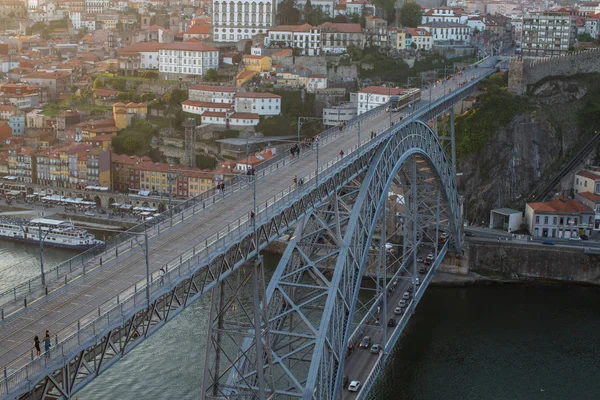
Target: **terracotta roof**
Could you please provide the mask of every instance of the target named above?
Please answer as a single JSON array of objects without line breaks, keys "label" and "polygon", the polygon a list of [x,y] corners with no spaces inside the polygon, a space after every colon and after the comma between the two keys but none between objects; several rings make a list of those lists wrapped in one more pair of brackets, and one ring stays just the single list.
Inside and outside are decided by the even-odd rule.
[{"label": "terracotta roof", "polygon": [[118,54],[134,54],[142,52],[158,52],[166,44],[162,43],[159,43],[155,41],[149,42],[140,42],[129,45],[123,47],[118,50]]},{"label": "terracotta roof", "polygon": [[254,113],[235,113],[230,116],[230,119],[236,118],[239,119],[259,119],[259,115]]},{"label": "terracotta roof", "polygon": [[284,49],[272,54],[272,57],[278,57],[291,56],[293,53],[292,49]]},{"label": "terracotta roof", "polygon": [[37,72],[33,72],[22,77],[22,79],[54,79],[63,78],[69,76],[70,74],[69,72],[61,71],[53,71],[47,72],[43,71],[39,71]]},{"label": "terracotta roof", "polygon": [[204,44],[199,41],[187,41],[185,42],[180,42],[166,43],[162,49],[172,50],[195,51],[219,51],[215,48]]},{"label": "terracotta roof", "polygon": [[120,92],[118,90],[102,89],[94,89],[94,94],[98,96],[109,96],[116,95]]},{"label": "terracotta roof", "polygon": [[210,34],[211,29],[210,25],[207,24],[203,25],[198,24],[191,26],[188,30],[183,33],[185,34]]},{"label": "terracotta roof", "polygon": [[280,99],[282,97],[276,94],[265,92],[238,92],[235,97],[242,98],[276,98]]},{"label": "terracotta roof", "polygon": [[338,23],[326,22],[319,26],[322,30],[324,29],[329,31],[333,31],[341,33],[362,33],[362,29],[359,23]]},{"label": "terracotta roof", "polygon": [[589,171],[583,170],[578,172],[577,172],[576,176],[580,176],[586,178],[594,180],[600,180],[600,175]]},{"label": "terracotta roof", "polygon": [[222,117],[222,118],[226,117],[226,113],[224,112],[213,112],[207,111],[202,114],[202,117]]},{"label": "terracotta roof", "polygon": [[600,202],[600,195],[595,194],[591,192],[579,192],[578,195],[594,202]]},{"label": "terracotta roof", "polygon": [[242,70],[244,71],[240,72],[236,78],[237,79],[242,79],[256,75],[258,75],[258,72],[249,70]]},{"label": "terracotta roof", "polygon": [[315,78],[322,79],[326,79],[326,77],[324,75],[320,74],[313,74],[308,78]]},{"label": "terracotta roof", "polygon": [[592,210],[581,203],[573,199],[569,199],[559,196],[557,198],[548,202],[540,202],[529,203],[527,204],[534,210],[538,212],[568,213],[573,214],[577,214],[581,212],[592,212]]},{"label": "terracotta roof", "polygon": [[273,31],[274,32],[308,32],[312,29],[316,29],[316,27],[309,24],[304,24],[302,25],[280,25],[269,29],[269,32]]},{"label": "terracotta roof", "polygon": [[206,91],[213,92],[224,92],[233,93],[237,92],[237,88],[229,86],[219,86],[199,85],[195,85],[190,88],[190,90]]}]

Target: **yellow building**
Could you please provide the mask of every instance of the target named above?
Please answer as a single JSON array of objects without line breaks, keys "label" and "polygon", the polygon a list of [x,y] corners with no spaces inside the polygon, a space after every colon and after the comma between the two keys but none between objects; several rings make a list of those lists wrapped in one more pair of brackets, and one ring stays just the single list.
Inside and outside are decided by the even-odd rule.
[{"label": "yellow building", "polygon": [[258,72],[254,71],[246,70],[244,69],[237,75],[236,80],[236,87],[240,88],[243,84],[250,80],[255,76],[259,74]]},{"label": "yellow building", "polygon": [[119,102],[113,104],[113,116],[115,123],[116,128],[119,130],[126,128],[130,125],[133,117],[142,118],[146,119],[147,111],[147,105],[144,103],[135,103],[131,102],[127,104]]},{"label": "yellow building", "polygon": [[393,27],[388,29],[389,43],[392,48],[398,51],[405,50],[406,48],[406,31],[402,29]]},{"label": "yellow building", "polygon": [[271,71],[272,67],[272,59],[267,56],[244,55],[243,62],[245,70],[253,71],[258,72],[267,72]]}]

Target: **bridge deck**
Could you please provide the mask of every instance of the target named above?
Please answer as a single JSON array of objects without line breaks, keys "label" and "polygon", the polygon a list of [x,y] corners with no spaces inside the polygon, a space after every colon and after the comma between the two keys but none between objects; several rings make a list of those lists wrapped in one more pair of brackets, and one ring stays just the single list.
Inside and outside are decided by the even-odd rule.
[{"label": "bridge deck", "polygon": [[[43,337],[45,330],[50,330],[53,344],[75,331],[77,321],[86,322],[98,307],[110,301],[115,301],[118,294],[130,288],[145,277],[145,254],[139,246],[134,245],[127,250],[122,250],[118,258],[106,260],[84,276],[75,278],[69,285],[58,289],[49,296],[44,296],[29,302],[28,308],[18,310],[8,319],[0,322],[0,366],[6,367],[9,374],[26,363],[30,359],[34,336]],[[156,271],[163,265],[208,239],[216,231],[240,220],[245,221],[253,205],[252,187],[243,187],[233,193],[229,192],[222,201],[174,223],[173,227],[154,240],[149,240],[150,271]],[[301,177],[316,171],[316,152],[312,150],[302,154],[300,158],[258,179],[256,186],[257,204],[263,204],[292,183],[294,175]],[[357,128],[348,128],[342,135],[319,146],[319,157],[321,165],[337,158],[341,149],[347,152],[358,144]],[[379,133],[389,127],[389,115],[385,112],[362,126],[361,139],[366,140],[372,130]],[[449,88],[455,88],[459,80],[423,93],[421,106],[431,99],[440,98]],[[483,75],[484,71],[475,69],[465,74],[462,81],[467,81],[473,76]],[[396,119],[402,114],[393,114]],[[143,244],[143,237],[138,238]]]}]

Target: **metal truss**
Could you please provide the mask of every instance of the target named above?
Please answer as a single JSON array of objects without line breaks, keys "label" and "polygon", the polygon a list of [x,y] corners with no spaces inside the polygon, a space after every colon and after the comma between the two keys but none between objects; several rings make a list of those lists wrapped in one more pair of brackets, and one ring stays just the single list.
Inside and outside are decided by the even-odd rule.
[{"label": "metal truss", "polygon": [[[387,232],[378,221],[393,180],[414,179],[408,172],[397,173],[410,157],[414,157],[417,165],[428,165],[428,179],[420,168],[414,176],[423,181],[433,178],[438,188],[454,246],[460,248],[458,199],[453,167],[434,133],[423,123],[413,121],[415,117],[427,121],[448,110],[457,99],[468,95],[475,89],[473,84],[416,112],[414,117],[396,125],[364,147],[356,157],[349,157],[335,164],[322,175],[318,186],[305,188],[257,215],[256,230],[249,228],[221,237],[218,249],[207,254],[196,254],[178,267],[179,275],[167,274],[159,287],[154,282],[149,307],[143,293],[136,293],[126,310],[114,308],[100,327],[91,323],[74,338],[75,344],[68,353],[51,355],[40,371],[21,371],[14,384],[5,379],[8,398],[41,399],[70,398],[82,387],[118,360],[202,295],[214,289],[219,298],[232,299],[236,289],[233,279],[239,269],[273,241],[295,227],[295,235],[266,291],[266,300],[259,295],[253,305],[253,311],[239,326],[245,337],[237,351],[246,351],[247,355],[221,358],[210,371],[206,394],[215,397],[265,398],[271,396],[296,398],[337,399],[345,350],[356,308],[360,281],[370,260],[377,258],[370,247],[376,230]],[[398,263],[414,248],[423,236],[432,236],[431,230],[418,235],[416,228],[433,221],[422,216],[433,209],[432,196],[423,195],[412,200],[418,211],[403,218],[403,251]],[[215,335],[219,330],[219,320],[225,325],[231,315],[214,306],[211,321]],[[249,278],[259,289],[260,267],[236,278],[239,283]],[[377,261],[373,271],[377,276],[386,262]],[[227,352],[222,341],[210,351]],[[412,243],[407,237],[409,227],[413,234]],[[226,364],[226,358],[230,365],[216,369],[217,364]]]},{"label": "metal truss", "polygon": [[[416,246],[425,239],[438,234],[439,223],[446,223],[456,245],[460,247],[460,240],[456,234],[459,226],[458,199],[453,169],[435,133],[423,122],[409,122],[394,129],[390,137],[380,145],[369,159],[369,167],[364,175],[350,180],[337,191],[328,202],[323,202],[306,215],[297,228],[267,289],[267,316],[270,345],[269,352],[272,362],[273,386],[268,388],[268,392],[282,398],[339,399],[344,360],[361,282],[369,259],[373,259],[372,244],[375,232],[387,232],[386,223],[380,221],[386,210],[390,188],[404,179],[410,182],[406,206],[403,258],[410,253],[414,259],[413,268],[416,268]],[[258,398],[246,381],[256,381],[258,367],[247,362],[243,367],[243,376],[230,378],[228,386],[221,393],[221,397]],[[440,202],[445,203],[444,209],[445,219],[441,219]],[[406,233],[410,227],[412,240]],[[377,249],[383,247],[381,237]]]}]

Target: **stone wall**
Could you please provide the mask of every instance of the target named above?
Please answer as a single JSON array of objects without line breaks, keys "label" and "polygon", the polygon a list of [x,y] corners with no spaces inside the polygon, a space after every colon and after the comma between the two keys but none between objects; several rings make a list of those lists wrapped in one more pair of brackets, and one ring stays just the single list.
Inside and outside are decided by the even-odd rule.
[{"label": "stone wall", "polygon": [[600,254],[591,254],[585,253],[583,248],[569,248],[536,244],[521,244],[509,242],[471,242],[468,251],[469,270],[476,270],[489,271],[495,274],[509,278],[514,274],[524,277],[540,279],[564,280],[586,283],[600,284]]},{"label": "stone wall", "polygon": [[546,58],[538,59],[532,61],[517,57],[511,58],[509,64],[509,76],[508,89],[512,94],[523,95],[527,92],[528,85],[532,85],[549,76],[570,76],[582,73],[587,73],[600,72],[600,50],[595,49],[572,53],[561,57]]}]

